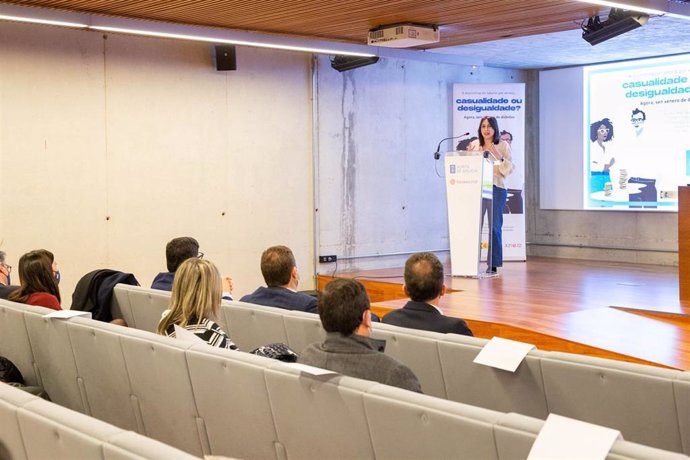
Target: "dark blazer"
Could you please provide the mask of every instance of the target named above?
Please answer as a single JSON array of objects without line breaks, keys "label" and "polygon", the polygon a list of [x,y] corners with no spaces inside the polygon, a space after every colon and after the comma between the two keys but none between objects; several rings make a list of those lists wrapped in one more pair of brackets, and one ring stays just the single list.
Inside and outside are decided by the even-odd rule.
[{"label": "dark blazer", "polygon": [[243,296],[239,301],[268,306],[277,307],[289,310],[299,310],[313,313],[317,313],[317,299],[312,296],[298,292],[294,292],[286,288],[280,287],[259,287],[256,291],[251,294]]},{"label": "dark blazer", "polygon": [[11,293],[17,289],[21,286],[5,285],[0,284],[0,298],[5,299],[7,299],[10,293]]},{"label": "dark blazer", "polygon": [[172,291],[172,286],[175,274],[174,272],[161,272],[155,277],[150,288],[167,291]]},{"label": "dark blazer", "polygon": [[438,310],[431,305],[423,302],[410,301],[401,309],[395,310],[387,314],[383,318],[383,323],[398,326],[444,333],[452,333],[464,335],[474,336],[464,320],[457,318],[442,315]]}]

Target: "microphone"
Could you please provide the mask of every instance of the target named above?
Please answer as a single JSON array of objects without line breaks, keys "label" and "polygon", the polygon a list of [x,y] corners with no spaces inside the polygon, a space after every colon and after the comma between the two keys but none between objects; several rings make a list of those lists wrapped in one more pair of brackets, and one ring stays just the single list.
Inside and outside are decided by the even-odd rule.
[{"label": "microphone", "polygon": [[443,142],[449,140],[461,138],[469,135],[471,133],[467,132],[463,134],[458,136],[452,137],[448,137],[443,139],[439,142],[436,150],[434,153],[434,159],[439,161],[440,157],[440,148]]}]

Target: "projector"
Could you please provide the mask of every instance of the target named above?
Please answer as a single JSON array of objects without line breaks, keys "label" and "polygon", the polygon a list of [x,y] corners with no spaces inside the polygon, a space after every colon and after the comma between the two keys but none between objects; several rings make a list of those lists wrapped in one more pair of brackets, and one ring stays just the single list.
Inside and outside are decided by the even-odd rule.
[{"label": "projector", "polygon": [[368,35],[368,45],[396,48],[406,48],[440,42],[440,33],[437,26],[413,24],[398,24],[396,25],[382,26],[369,30]]},{"label": "projector", "polygon": [[621,9],[613,8],[610,12],[608,19],[604,22],[600,22],[599,17],[595,16],[589,19],[588,23],[582,27],[583,31],[582,38],[593,46],[600,43],[642,26],[648,22],[649,16],[645,14],[626,11]]}]

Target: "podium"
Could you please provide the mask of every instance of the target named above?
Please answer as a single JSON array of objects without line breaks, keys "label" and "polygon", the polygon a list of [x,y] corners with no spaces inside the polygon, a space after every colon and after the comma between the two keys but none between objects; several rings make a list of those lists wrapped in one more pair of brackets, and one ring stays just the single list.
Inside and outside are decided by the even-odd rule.
[{"label": "podium", "polygon": [[[485,158],[481,152],[453,151],[445,154],[444,162],[448,212],[449,237],[451,260],[451,276],[472,277],[482,277],[487,276],[486,271],[481,269],[482,234],[483,218],[484,211],[488,208],[488,216],[490,220],[493,195],[493,162]],[[489,227],[489,242],[491,238],[491,231]],[[487,251],[487,258],[490,258],[490,251]],[[487,241],[486,248],[490,247]]]}]

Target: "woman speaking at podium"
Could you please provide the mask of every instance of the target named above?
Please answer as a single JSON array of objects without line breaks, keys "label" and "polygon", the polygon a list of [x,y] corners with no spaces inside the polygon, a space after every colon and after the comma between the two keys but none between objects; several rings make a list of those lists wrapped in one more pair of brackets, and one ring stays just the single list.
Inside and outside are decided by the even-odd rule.
[{"label": "woman speaking at podium", "polygon": [[512,172],[514,167],[509,144],[500,138],[500,132],[496,118],[491,116],[486,116],[481,119],[478,131],[478,138],[470,143],[467,151],[486,152],[489,158],[493,160],[493,210],[483,199],[482,208],[482,228],[485,211],[488,215],[491,234],[489,249],[488,273],[497,273],[497,268],[502,266],[503,258],[502,232],[503,218],[503,210],[506,204],[507,192],[504,179]]}]

